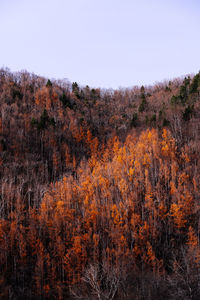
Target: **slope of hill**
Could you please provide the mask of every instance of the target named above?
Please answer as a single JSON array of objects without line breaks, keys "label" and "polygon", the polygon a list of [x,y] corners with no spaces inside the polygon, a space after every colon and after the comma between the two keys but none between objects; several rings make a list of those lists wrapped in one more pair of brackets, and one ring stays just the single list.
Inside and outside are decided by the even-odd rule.
[{"label": "slope of hill", "polygon": [[127,299],[158,299],[199,299],[200,295],[199,281],[200,277],[199,218],[199,186],[200,116],[199,112],[200,100],[200,73],[194,76],[146,87],[115,90],[105,90],[81,87],[77,84],[64,81],[53,81],[25,72],[13,74],[3,68],[0,72],[0,182],[1,186],[0,217],[0,299]]}]

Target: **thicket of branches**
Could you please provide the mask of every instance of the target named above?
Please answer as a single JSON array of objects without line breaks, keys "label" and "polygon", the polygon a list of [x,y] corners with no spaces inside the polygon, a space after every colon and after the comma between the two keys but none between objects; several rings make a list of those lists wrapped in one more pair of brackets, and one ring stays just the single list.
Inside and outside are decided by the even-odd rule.
[{"label": "thicket of branches", "polygon": [[81,87],[76,83],[71,84],[66,81],[52,81],[24,72],[14,74],[2,68],[0,75],[0,180],[1,187],[0,202],[0,299],[118,299],[149,299],[199,299],[200,295],[199,281],[200,277],[199,218],[199,196],[200,190],[199,163],[200,140],[199,136],[200,74],[148,87],[114,90],[104,90]]}]

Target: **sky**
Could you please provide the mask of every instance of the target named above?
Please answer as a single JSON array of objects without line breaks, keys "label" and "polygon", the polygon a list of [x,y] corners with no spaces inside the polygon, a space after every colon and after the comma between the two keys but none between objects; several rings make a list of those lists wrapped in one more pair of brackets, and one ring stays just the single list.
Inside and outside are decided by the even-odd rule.
[{"label": "sky", "polygon": [[158,82],[189,74],[196,73],[200,70],[200,0],[195,0],[0,0],[0,67],[7,67],[12,71],[26,70],[48,78],[62,79],[66,78],[72,82],[77,81],[81,86],[88,85],[92,87],[111,88],[128,87],[139,85],[149,85]]}]

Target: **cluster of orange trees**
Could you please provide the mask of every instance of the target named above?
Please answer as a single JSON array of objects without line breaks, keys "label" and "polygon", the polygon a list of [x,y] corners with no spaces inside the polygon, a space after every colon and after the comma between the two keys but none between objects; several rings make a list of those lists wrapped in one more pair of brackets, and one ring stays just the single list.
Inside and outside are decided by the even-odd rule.
[{"label": "cluster of orange trees", "polygon": [[[139,137],[128,135],[123,145],[117,137],[112,138],[102,152],[92,152],[89,161],[82,161],[76,172],[76,176],[67,176],[53,184],[45,191],[39,208],[31,208],[27,211],[21,200],[17,198],[15,210],[11,212],[7,219],[0,219],[0,237],[1,285],[7,285],[3,278],[7,278],[10,284],[14,282],[27,297],[38,297],[38,299],[50,299],[55,296],[63,299],[71,294],[75,297],[83,296],[87,294],[104,299],[112,295],[121,299],[131,297],[131,290],[137,289],[145,295],[146,291],[142,291],[142,284],[133,282],[140,272],[142,278],[150,274],[154,281],[167,280],[170,273],[171,284],[177,282],[185,285],[185,293],[194,293],[193,288],[198,284],[197,277],[200,265],[200,250],[198,240],[199,204],[199,178],[197,170],[191,167],[191,153],[186,147],[179,153],[174,139],[168,130],[164,129],[161,136],[156,129],[143,131]],[[153,293],[147,284],[148,293]],[[5,292],[9,293],[9,283]],[[188,282],[183,281],[188,277]],[[27,279],[29,287],[27,291]]]}]

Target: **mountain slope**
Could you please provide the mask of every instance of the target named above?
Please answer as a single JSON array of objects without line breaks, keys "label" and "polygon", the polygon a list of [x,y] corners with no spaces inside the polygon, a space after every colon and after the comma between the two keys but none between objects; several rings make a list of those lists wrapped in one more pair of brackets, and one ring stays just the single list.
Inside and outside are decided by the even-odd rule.
[{"label": "mountain slope", "polygon": [[0,139],[1,155],[0,159],[1,191],[0,228],[0,285],[2,299],[67,299],[132,299],[133,295],[137,295],[137,299],[198,299],[200,295],[198,283],[199,279],[199,147],[199,132],[200,74],[149,87],[115,90],[104,90],[81,87],[77,84],[64,81],[52,81],[24,72],[13,74],[3,68],[0,72]]}]

